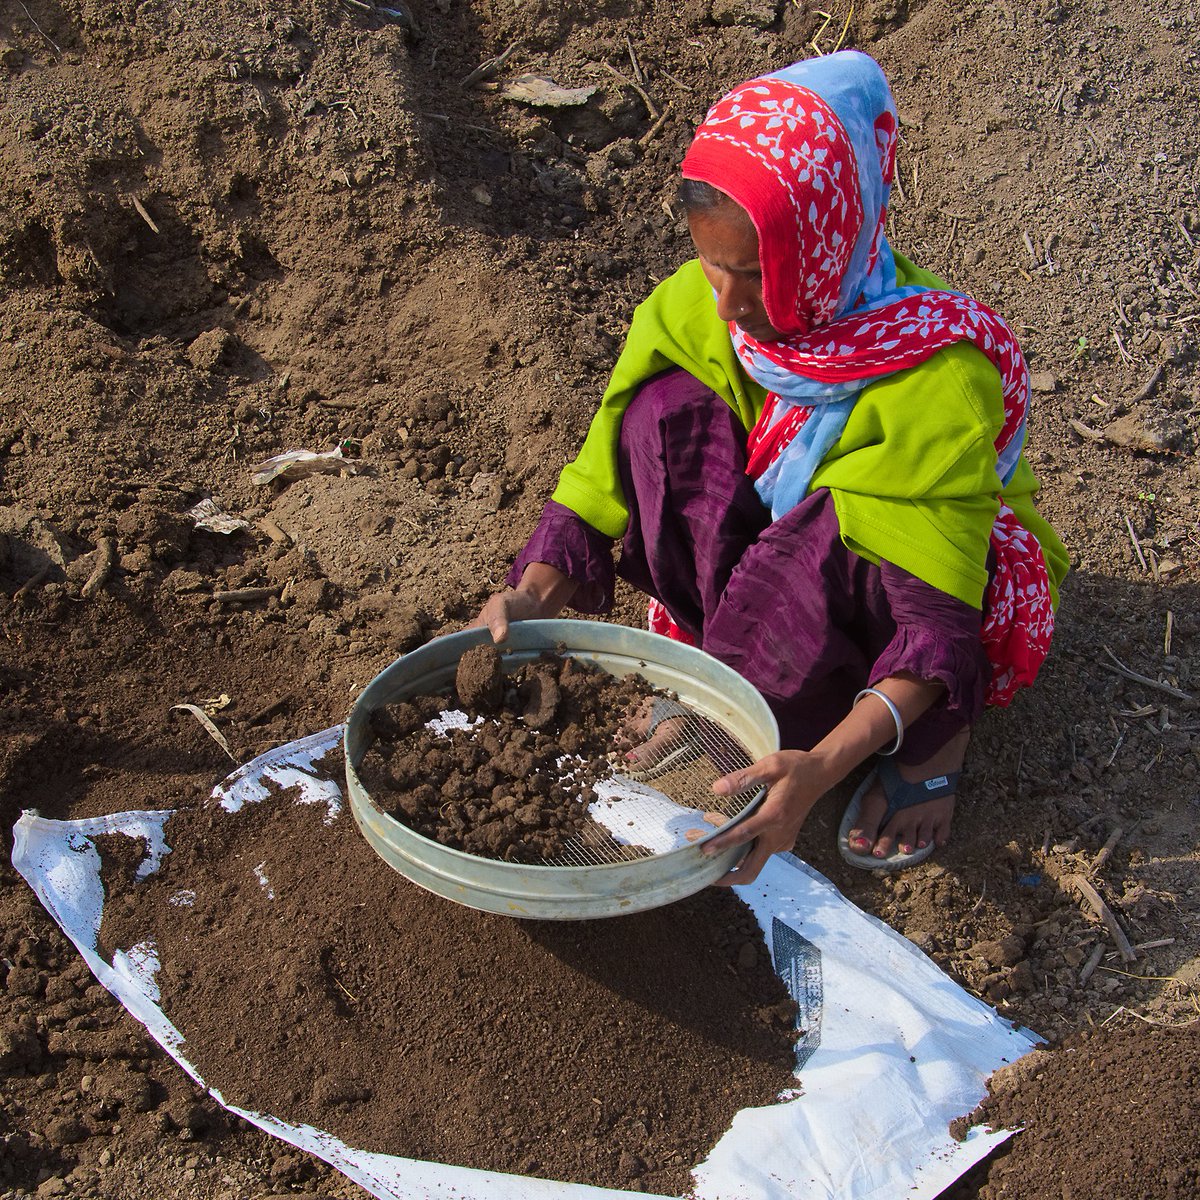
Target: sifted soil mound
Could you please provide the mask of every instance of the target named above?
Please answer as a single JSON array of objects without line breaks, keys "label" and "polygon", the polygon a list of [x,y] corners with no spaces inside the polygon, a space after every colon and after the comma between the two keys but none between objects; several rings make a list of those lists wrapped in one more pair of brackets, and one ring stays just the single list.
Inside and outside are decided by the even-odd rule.
[{"label": "sifted soil mound", "polygon": [[135,885],[119,852],[109,882],[101,941],[107,952],[154,938],[162,964],[158,977],[165,1009],[186,1037],[184,1052],[229,1101],[331,1131],[350,1145],[419,1159],[676,1194],[741,1107],[768,1104],[793,1083],[795,1006],[776,974],[754,918],[732,894],[714,889],[659,911],[600,922],[526,922],[479,913],[430,895],[396,875],[368,848],[345,809],[332,822],[322,805],[296,804],[286,793],[229,815],[214,808],[177,814],[165,826],[170,851],[158,873]]},{"label": "sifted soil mound", "polygon": [[[503,575],[586,428],[634,305],[691,251],[674,197],[677,165],[696,121],[731,83],[841,43],[876,55],[892,79],[902,120],[889,234],[900,251],[1001,311],[1019,334],[1034,372],[1030,454],[1047,513],[1073,554],[1052,654],[1035,689],[979,723],[950,844],[933,862],[896,880],[855,874],[831,849],[853,779],[817,806],[797,850],[990,1003],[1057,1041],[1101,1022],[1130,1081],[1154,1054],[1151,1021],[1194,1021],[1200,954],[1197,481],[1196,419],[1200,398],[1199,62],[1190,0],[748,2],[416,0],[411,4],[6,0],[0,13],[0,829],[30,806],[53,818],[202,803],[230,761],[178,702],[207,710],[238,760],[342,720],[355,693],[398,654],[471,619]],[[359,1191],[324,1168],[221,1116],[115,1007],[8,866],[0,864],[0,1193],[230,1200],[286,1193],[350,1200]],[[1029,1134],[1015,1139],[1003,1166],[1083,1181],[1086,1167],[1124,1153],[1082,1102],[1055,1163]],[[491,85],[528,73],[594,92],[582,105],[539,109],[461,81],[513,46]],[[249,466],[284,450],[344,448],[360,469],[256,486]],[[1087,878],[1137,951],[1125,962],[1074,878]],[[197,527],[189,510],[208,497],[247,524],[227,534]],[[642,624],[642,602],[621,591],[613,620]],[[1176,1151],[1151,1127],[1142,1140],[1148,1164]],[[1006,1112],[1032,1123],[1035,1099],[1018,1086]]]},{"label": "sifted soil mound", "polygon": [[[1194,1104],[1200,1080],[1200,1031],[1143,1026],[1110,1033],[1103,1030],[1070,1036],[1055,1054],[1038,1051],[994,1076],[989,1097],[969,1119],[996,1128],[1024,1128],[1015,1145],[994,1165],[979,1192],[959,1188],[951,1196],[977,1194],[981,1200],[1017,1196],[1024,1200],[1060,1200],[1064,1197],[1119,1197],[1123,1200],[1189,1200],[1200,1192],[1200,1167],[1195,1148]],[[1076,1151],[1080,1119],[1104,1151],[1083,1156]],[[1154,1145],[1156,1158],[1147,1157],[1146,1146]]]}]

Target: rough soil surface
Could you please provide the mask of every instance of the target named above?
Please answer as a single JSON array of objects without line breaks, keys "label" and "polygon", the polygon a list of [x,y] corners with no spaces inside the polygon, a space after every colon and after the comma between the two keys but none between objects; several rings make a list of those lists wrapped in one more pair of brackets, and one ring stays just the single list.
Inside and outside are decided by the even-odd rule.
[{"label": "rough soil surface", "polygon": [[[587,424],[635,303],[690,252],[673,194],[677,162],[706,106],[732,83],[842,41],[875,54],[892,78],[902,118],[892,235],[898,249],[1004,312],[1023,340],[1035,379],[1031,458],[1073,560],[1054,650],[1037,688],[982,722],[970,752],[952,844],[933,863],[894,881],[853,873],[830,849],[850,783],[817,806],[798,851],[1000,1010],[1056,1040],[1095,1026],[1094,1053],[1110,1038],[1105,1090],[1133,1089],[1156,1047],[1149,1021],[1194,1022],[1200,951],[1197,485],[1200,85],[1195,6],[1187,0],[1041,0],[1020,4],[912,0],[598,3],[414,0],[411,22],[348,5],[6,0],[0,14],[0,826],[30,806],[56,818],[202,801],[230,761],[178,702],[208,709],[238,759],[341,720],[356,692],[398,653],[471,618],[499,581]],[[11,1195],[222,1198],[356,1191],[325,1169],[218,1115],[96,986],[18,878],[4,866],[0,906],[0,1189]],[[536,109],[459,81],[515,45],[494,83],[531,73],[595,93],[580,107]],[[342,447],[362,468],[257,486],[249,467],[281,451]],[[1062,1153],[1091,1164],[1117,1152],[1095,1106],[1075,1103]],[[1165,1129],[1146,1106],[1128,1117],[1148,1163],[1166,1161]],[[1029,1134],[1015,1138],[1003,1169],[1066,1170]],[[1137,951],[1125,962],[1073,877],[1087,879]],[[232,534],[199,530],[187,512],[208,497],[248,525]],[[1033,1092],[1016,1090],[1006,1110],[1032,1127]],[[641,624],[641,602],[622,593],[614,619]]]},{"label": "rough soil surface", "polygon": [[713,888],[668,909],[599,923],[523,922],[476,912],[433,896],[396,876],[357,835],[347,809],[330,822],[324,805],[297,804],[285,793],[229,815],[214,805],[173,816],[165,830],[171,852],[153,877],[109,891],[100,941],[108,953],[154,936],[163,966],[158,975],[165,1010],[188,1039],[182,1051],[231,1102],[331,1131],[351,1145],[419,1159],[672,1194],[686,1189],[689,1169],[705,1155],[742,1107],[768,1104],[793,1083],[795,1006],[776,974],[754,918],[734,895]]},{"label": "rough soil surface", "polygon": [[[614,774],[609,757],[630,744],[624,728],[630,715],[654,690],[636,675],[618,679],[581,660],[548,654],[505,675],[499,650],[487,643],[467,650],[458,665],[453,696],[421,696],[377,710],[370,719],[375,738],[358,771],[371,797],[396,819],[437,842],[482,857],[512,862],[541,863],[560,859],[568,843],[581,838],[594,847],[603,844],[615,854],[644,856],[644,848],[620,847],[605,828],[588,814],[588,807],[596,798],[595,783]],[[428,728],[425,721],[453,709],[464,713],[472,724],[439,732]]]},{"label": "rough soil surface", "polygon": [[[1107,1035],[1089,1031],[1066,1039],[1055,1053],[1037,1051],[993,1077],[991,1096],[969,1119],[996,1128],[1025,1127],[1017,1147],[1000,1158],[977,1194],[983,1200],[1020,1196],[1021,1200],[1055,1200],[1078,1196],[1107,1196],[1130,1200],[1188,1200],[1200,1193],[1200,1167],[1195,1148],[1194,1102],[1200,1081],[1200,1033],[1194,1030],[1142,1026]],[[1075,1151],[1077,1122],[1081,1109],[1086,1110],[1088,1131],[1105,1145],[1105,1153],[1083,1157]],[[1147,1156],[1146,1135],[1154,1129],[1153,1158]],[[1140,1067],[1130,1070],[1130,1061],[1140,1058]]]}]

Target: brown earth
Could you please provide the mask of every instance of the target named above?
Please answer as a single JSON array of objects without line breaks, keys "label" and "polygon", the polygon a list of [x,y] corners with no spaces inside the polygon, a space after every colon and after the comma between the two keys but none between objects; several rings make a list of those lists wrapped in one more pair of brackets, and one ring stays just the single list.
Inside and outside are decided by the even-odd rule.
[{"label": "brown earth", "polygon": [[[674,1195],[686,1190],[691,1166],[705,1156],[741,1108],[768,1104],[793,1082],[795,1005],[777,977],[753,914],[730,892],[711,888],[669,908],[600,922],[530,922],[476,912],[404,884],[358,835],[346,808],[331,822],[324,805],[298,804],[286,792],[227,815],[216,806],[176,813],[164,829],[171,852],[151,878],[135,884],[129,872],[108,891],[100,941],[107,954],[154,937],[163,966],[157,975],[165,1010],[187,1037],[183,1051],[231,1103],[329,1131],[351,1145],[412,1158]],[[84,1118],[87,1134],[103,1140],[111,1120]]]},{"label": "brown earth", "polygon": [[[1194,1022],[1200,965],[1195,640],[1200,629],[1195,452],[1200,314],[1196,10],[1183,0],[963,4],[928,0],[577,5],[424,0],[405,21],[360,3],[184,6],[111,0],[0,0],[0,820],[6,832],[23,807],[59,817],[199,801],[230,761],[178,702],[207,706],[237,759],[342,719],[353,695],[399,652],[472,616],[526,536],[559,468],[581,438],[634,304],[689,251],[673,194],[676,164],[703,109],[732,82],[844,41],[874,53],[891,75],[903,119],[892,240],[921,263],[1002,310],[1024,340],[1037,388],[1030,455],[1073,561],[1054,652],[1036,689],[982,722],[971,751],[953,843],[931,864],[893,881],[853,873],[830,851],[845,787],[817,809],[798,851],[1002,1011],[1057,1040],[1093,1028],[1087,1081],[1130,1093],[1158,1049],[1153,1024]],[[357,1193],[339,1177],[221,1116],[110,1002],[7,866],[0,899],[0,1187],[9,1195],[216,1197]],[[1080,1077],[1051,1072],[1005,1097],[1004,1118],[1029,1124],[1008,1155],[957,1189],[958,1197],[1006,1194],[1004,1171],[1051,1172],[1119,1153],[1099,1107],[1058,1105],[1072,1137],[1045,1141],[1029,1116],[1049,1087],[1080,1088]],[[542,110],[459,84],[479,63],[516,45],[498,79],[529,73],[596,91],[583,106]],[[249,465],[283,450],[339,447],[362,462],[361,471],[255,486]],[[1125,1114],[1147,1162],[1187,1146],[1147,1104]],[[1072,877],[1086,876],[1138,951],[1124,962]],[[196,529],[187,510],[209,496],[250,525],[229,535]],[[1098,1175],[1071,1170],[1074,1200],[1101,1194]],[[640,602],[622,594],[615,618],[640,624]],[[106,1135],[88,1136],[93,1110],[109,1115]]]}]

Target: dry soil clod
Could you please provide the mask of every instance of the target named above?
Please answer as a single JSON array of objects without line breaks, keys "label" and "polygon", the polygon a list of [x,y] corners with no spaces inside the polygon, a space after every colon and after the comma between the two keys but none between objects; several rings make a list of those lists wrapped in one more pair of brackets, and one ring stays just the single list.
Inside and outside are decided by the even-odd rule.
[{"label": "dry soil clod", "polygon": [[96,595],[105,585],[110,577],[116,561],[116,543],[113,537],[102,537],[99,541],[97,551],[97,560],[92,572],[81,588],[80,594],[83,599],[89,599]]}]

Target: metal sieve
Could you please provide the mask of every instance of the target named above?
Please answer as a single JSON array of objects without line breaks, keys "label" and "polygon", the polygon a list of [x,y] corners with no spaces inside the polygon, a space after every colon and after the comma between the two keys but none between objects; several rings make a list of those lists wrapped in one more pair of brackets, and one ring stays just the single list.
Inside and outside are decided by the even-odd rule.
[{"label": "metal sieve", "polygon": [[577,619],[513,623],[502,651],[502,669],[510,674],[547,652],[585,660],[620,678],[633,673],[679,699],[672,737],[662,737],[672,718],[660,725],[655,766],[599,782],[590,813],[613,837],[587,827],[553,859],[537,864],[497,861],[450,848],[422,835],[383,811],[357,774],[372,740],[370,714],[387,705],[422,694],[451,690],[462,654],[491,637],[486,629],[471,629],[439,638],[396,661],[372,680],[352,706],[345,728],[346,773],[352,813],[367,842],[393,868],[428,891],[479,910],[522,917],[550,919],[589,919],[635,912],[666,904],[698,891],[731,870],[745,850],[735,847],[711,858],[702,852],[703,843],[756,806],[766,789],[752,789],[731,797],[716,797],[709,788],[714,779],[779,748],[777,724],[763,697],[737,673],[698,649],[643,630]]}]

